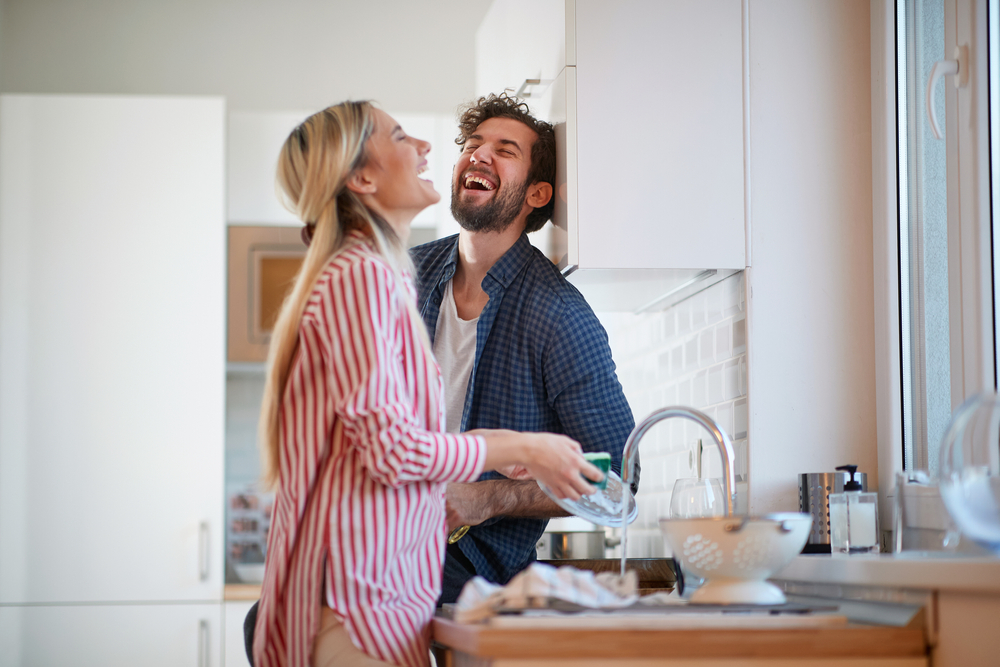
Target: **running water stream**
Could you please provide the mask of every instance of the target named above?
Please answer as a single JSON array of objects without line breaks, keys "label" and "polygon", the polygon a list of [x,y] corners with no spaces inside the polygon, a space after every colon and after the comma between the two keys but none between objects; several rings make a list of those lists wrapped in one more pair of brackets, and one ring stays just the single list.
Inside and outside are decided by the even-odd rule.
[{"label": "running water stream", "polygon": [[[631,496],[631,489],[626,483],[622,483],[622,517],[621,530],[622,528],[621,541],[622,552],[621,561],[621,570],[620,574],[623,578],[626,572],[627,550],[628,517],[629,511],[629,499]],[[624,465],[629,462],[623,462]]]}]

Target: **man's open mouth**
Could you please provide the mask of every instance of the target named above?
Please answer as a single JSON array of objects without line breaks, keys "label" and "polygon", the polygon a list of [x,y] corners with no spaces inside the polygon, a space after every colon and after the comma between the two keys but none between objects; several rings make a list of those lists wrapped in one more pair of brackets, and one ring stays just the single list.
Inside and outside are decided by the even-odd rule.
[{"label": "man's open mouth", "polygon": [[475,173],[467,173],[464,178],[464,187],[469,190],[492,191],[496,189],[496,185],[483,176]]}]

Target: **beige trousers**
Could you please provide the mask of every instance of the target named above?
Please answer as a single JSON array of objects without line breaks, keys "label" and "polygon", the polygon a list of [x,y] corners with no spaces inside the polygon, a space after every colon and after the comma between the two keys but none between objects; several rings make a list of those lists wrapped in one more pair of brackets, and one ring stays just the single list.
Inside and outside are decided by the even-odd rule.
[{"label": "beige trousers", "polygon": [[320,629],[314,640],[313,651],[313,667],[395,667],[394,665],[372,658],[354,645],[347,631],[330,608],[322,605],[321,610]]}]

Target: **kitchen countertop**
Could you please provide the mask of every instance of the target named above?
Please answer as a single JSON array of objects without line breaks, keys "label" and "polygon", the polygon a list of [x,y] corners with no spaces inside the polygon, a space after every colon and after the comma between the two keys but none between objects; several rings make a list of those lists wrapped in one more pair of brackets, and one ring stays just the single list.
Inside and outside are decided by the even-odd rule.
[{"label": "kitchen countertop", "polygon": [[930,590],[945,590],[984,593],[1000,593],[1000,558],[982,557],[927,555],[904,555],[880,554],[837,557],[824,554],[809,554],[796,557],[780,571],[774,575],[773,579],[830,584],[855,585]]}]

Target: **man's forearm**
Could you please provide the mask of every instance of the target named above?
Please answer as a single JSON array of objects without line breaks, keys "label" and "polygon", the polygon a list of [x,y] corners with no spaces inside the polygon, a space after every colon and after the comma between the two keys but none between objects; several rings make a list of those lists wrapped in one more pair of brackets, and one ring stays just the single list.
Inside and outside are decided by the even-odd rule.
[{"label": "man's forearm", "polygon": [[536,482],[532,481],[498,480],[488,480],[474,484],[490,485],[487,490],[491,508],[490,514],[494,517],[503,516],[521,518],[545,518],[567,516],[567,512],[560,507],[540,489]]}]

